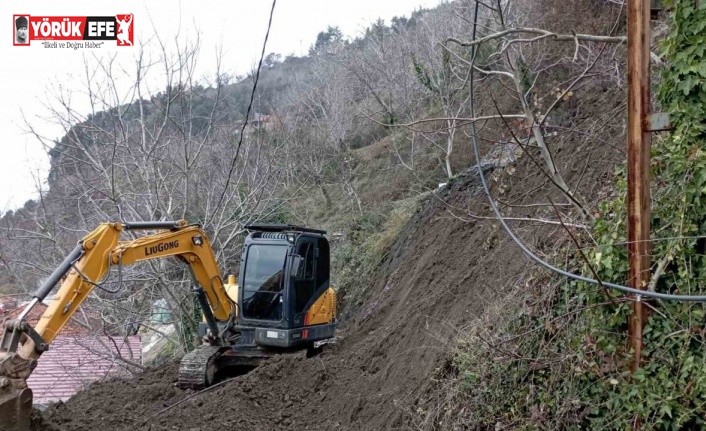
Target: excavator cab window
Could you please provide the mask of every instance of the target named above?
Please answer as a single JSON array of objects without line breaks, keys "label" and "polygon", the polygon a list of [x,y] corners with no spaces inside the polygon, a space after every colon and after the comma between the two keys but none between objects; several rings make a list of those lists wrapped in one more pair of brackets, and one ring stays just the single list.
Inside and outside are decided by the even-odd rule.
[{"label": "excavator cab window", "polygon": [[309,237],[301,240],[297,246],[297,254],[301,256],[303,268],[303,277],[294,279],[294,314],[298,315],[306,310],[309,305],[329,286],[329,278],[330,254],[328,242],[325,238],[321,238]]},{"label": "excavator cab window", "polygon": [[275,245],[251,245],[248,250],[246,259],[243,288],[243,316],[250,319],[279,321],[283,318],[282,296],[284,288],[286,262],[288,247]]},{"label": "excavator cab window", "polygon": [[317,291],[323,291],[329,287],[330,269],[330,250],[328,241],[324,238],[318,238],[317,243]]},{"label": "excavator cab window", "polygon": [[302,276],[295,279],[294,283],[295,297],[295,314],[301,313],[315,292],[316,287],[315,272],[315,250],[316,242],[312,240],[308,239],[299,244],[297,248],[297,253],[301,258],[301,265],[303,265]]}]

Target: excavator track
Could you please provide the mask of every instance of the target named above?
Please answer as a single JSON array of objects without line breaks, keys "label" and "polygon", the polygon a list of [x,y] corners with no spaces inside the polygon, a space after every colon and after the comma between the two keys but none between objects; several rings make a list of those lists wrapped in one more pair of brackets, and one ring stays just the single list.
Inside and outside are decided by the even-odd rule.
[{"label": "excavator track", "polygon": [[211,384],[216,372],[215,360],[222,354],[223,347],[202,345],[198,347],[183,357],[180,364],[177,386],[182,389],[187,389],[200,390]]}]

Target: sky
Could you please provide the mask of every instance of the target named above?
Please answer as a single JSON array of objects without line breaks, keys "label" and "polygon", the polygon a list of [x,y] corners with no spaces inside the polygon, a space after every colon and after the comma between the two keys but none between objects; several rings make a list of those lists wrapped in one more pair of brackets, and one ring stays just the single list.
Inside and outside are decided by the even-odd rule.
[{"label": "sky", "polygon": [[[117,65],[128,65],[135,60],[137,48],[89,51],[68,49],[45,49],[33,42],[29,48],[13,46],[13,15],[22,14],[41,16],[110,16],[133,13],[134,18],[135,42],[144,44],[147,53],[157,55],[157,36],[168,43],[193,41],[198,34],[202,49],[197,64],[197,75],[214,74],[217,51],[221,50],[223,58],[222,67],[227,72],[241,75],[247,73],[259,59],[272,3],[268,0],[220,0],[198,1],[150,0],[117,2],[104,0],[35,0],[31,2],[1,2],[0,7],[1,28],[0,55],[4,65],[0,83],[0,213],[23,206],[26,201],[37,197],[37,189],[44,188],[49,165],[47,150],[28,131],[28,124],[38,133],[51,139],[59,139],[64,130],[50,118],[49,106],[57,106],[53,96],[61,92],[70,95],[74,108],[86,114],[89,106],[83,91],[84,60],[93,61],[92,56],[114,56]],[[419,7],[432,8],[444,0],[282,0],[277,0],[266,51],[287,55],[305,55],[319,32],[330,26],[338,26],[346,37],[356,37],[378,18],[389,22],[393,16],[407,16]],[[156,73],[150,77],[153,88],[161,87],[161,78]],[[127,82],[132,78],[129,71],[120,78]]]}]

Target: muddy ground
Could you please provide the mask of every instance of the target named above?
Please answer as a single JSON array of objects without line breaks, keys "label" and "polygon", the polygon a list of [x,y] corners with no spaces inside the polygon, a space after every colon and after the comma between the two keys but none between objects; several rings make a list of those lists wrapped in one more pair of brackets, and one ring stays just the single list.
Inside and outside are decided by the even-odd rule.
[{"label": "muddy ground", "polygon": [[[417,400],[434,385],[434,377],[446,366],[458,330],[481,315],[486,307],[524,284],[530,272],[536,269],[491,217],[475,170],[428,198],[400,234],[381,267],[361,309],[340,333],[340,341],[313,359],[298,355],[277,357],[247,375],[170,407],[194,394],[175,388],[177,364],[146,372],[138,379],[100,383],[35,417],[33,431],[157,430],[212,430],[234,428],[253,430],[391,430],[415,428]],[[620,155],[622,135],[603,126],[606,133],[604,142],[576,137],[555,144],[557,163],[569,184],[578,184],[577,195],[601,199],[612,181],[612,168]],[[525,157],[514,168],[489,172],[495,192],[507,216],[555,218],[551,208],[522,207],[546,199],[552,188]],[[568,240],[558,226],[514,221],[513,226],[538,252],[555,250]],[[602,108],[602,113],[590,121],[599,122],[611,117],[620,109],[615,97],[606,98],[604,89],[585,102]],[[551,196],[557,203],[563,200],[555,192]]]}]

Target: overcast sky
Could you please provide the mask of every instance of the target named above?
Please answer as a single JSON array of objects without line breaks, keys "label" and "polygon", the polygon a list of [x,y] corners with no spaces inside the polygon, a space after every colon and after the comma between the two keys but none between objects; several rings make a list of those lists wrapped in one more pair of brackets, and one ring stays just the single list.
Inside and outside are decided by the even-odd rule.
[{"label": "overcast sky", "polygon": [[[152,40],[156,28],[161,38],[173,40],[179,29],[182,42],[200,33],[202,49],[199,59],[200,73],[205,74],[214,71],[216,47],[222,46],[224,57],[223,68],[233,73],[245,74],[259,59],[271,6],[270,0],[193,1],[151,0],[114,2],[102,0],[35,0],[31,2],[1,2],[0,13],[5,26],[0,47],[0,57],[5,65],[0,82],[0,192],[0,213],[23,205],[25,201],[35,198],[38,182],[44,182],[48,166],[46,151],[37,141],[26,133],[22,114],[40,133],[53,139],[60,138],[62,129],[48,120],[47,102],[56,88],[74,92],[77,106],[86,106],[80,95],[84,55],[101,54],[99,50],[91,53],[74,50],[45,49],[37,47],[35,41],[30,48],[12,46],[12,14],[23,14],[42,16],[109,16],[134,13],[135,43]],[[277,0],[267,52],[302,55],[307,53],[317,34],[329,26],[338,26],[347,38],[358,36],[371,23],[380,18],[388,23],[392,17],[406,15],[421,7],[435,7],[441,0]],[[117,60],[127,62],[133,59],[136,51],[122,48],[104,54],[118,53]],[[152,43],[147,49],[155,49]]]}]

